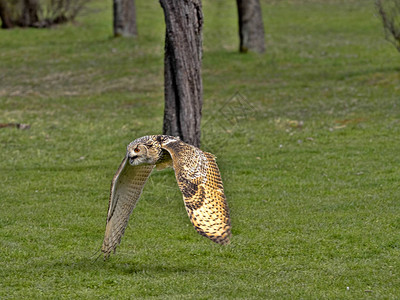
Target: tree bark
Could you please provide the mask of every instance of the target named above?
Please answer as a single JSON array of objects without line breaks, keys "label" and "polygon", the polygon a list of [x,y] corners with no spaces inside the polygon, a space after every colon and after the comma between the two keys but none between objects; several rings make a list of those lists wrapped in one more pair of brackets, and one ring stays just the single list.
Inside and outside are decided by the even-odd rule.
[{"label": "tree bark", "polygon": [[12,28],[13,26],[13,24],[10,18],[9,11],[6,2],[6,0],[0,0],[0,18],[2,22],[2,24],[1,28],[6,29]]},{"label": "tree bark", "polygon": [[260,53],[265,52],[265,37],[260,1],[258,0],[237,0],[239,23],[240,48],[240,52],[245,53],[249,51]]},{"label": "tree bark", "polygon": [[203,18],[201,0],[159,0],[164,11],[166,27],[164,69],[165,83],[165,102],[163,131],[165,135],[179,136],[183,141],[198,147],[200,146],[200,128],[202,104],[202,87],[201,70],[202,48],[202,36]]},{"label": "tree bark", "polygon": [[137,33],[136,16],[135,4],[134,0],[113,0],[113,17],[114,36],[135,37],[137,36],[138,32]]}]

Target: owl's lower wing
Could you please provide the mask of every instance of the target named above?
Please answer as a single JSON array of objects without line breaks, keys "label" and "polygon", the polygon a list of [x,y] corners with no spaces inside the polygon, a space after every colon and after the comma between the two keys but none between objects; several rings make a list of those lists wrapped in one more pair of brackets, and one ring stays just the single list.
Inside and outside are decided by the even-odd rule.
[{"label": "owl's lower wing", "polygon": [[119,244],[127,226],[129,218],[141,194],[145,184],[155,165],[147,165],[133,166],[129,165],[127,157],[125,157],[120,166],[112,181],[107,220],[105,235],[102,247],[102,251],[105,259],[108,258],[111,252],[116,250],[116,248]]},{"label": "owl's lower wing", "polygon": [[198,233],[206,237],[219,244],[228,244],[230,240],[231,230],[229,211],[219,170],[213,155],[180,141],[168,144],[163,148],[169,151],[173,160],[173,164],[177,181],[182,194],[187,212],[191,221]]}]

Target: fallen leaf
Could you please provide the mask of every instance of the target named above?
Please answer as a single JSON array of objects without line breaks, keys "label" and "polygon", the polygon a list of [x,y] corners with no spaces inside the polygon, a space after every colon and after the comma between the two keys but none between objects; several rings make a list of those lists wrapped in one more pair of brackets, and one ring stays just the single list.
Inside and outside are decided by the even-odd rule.
[{"label": "fallen leaf", "polygon": [[4,128],[8,127],[15,128],[23,130],[29,129],[32,126],[28,124],[18,123],[0,123],[0,128]]}]

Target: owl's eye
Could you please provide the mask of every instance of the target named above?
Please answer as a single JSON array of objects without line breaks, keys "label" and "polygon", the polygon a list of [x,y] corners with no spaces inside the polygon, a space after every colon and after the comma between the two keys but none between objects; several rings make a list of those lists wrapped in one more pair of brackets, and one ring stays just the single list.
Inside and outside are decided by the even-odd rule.
[{"label": "owl's eye", "polygon": [[140,150],[137,146],[134,150],[135,154],[136,153],[140,152]]}]

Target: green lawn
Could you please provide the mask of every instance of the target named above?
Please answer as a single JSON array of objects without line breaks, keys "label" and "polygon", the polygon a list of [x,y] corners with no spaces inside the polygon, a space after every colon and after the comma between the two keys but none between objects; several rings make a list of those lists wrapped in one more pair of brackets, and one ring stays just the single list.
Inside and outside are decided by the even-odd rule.
[{"label": "green lawn", "polygon": [[0,299],[132,299],[143,298],[166,299],[398,299],[400,292],[400,55],[386,40],[372,0],[332,0],[262,1],[267,47],[265,55],[239,54],[235,0],[203,0],[204,20],[203,84],[204,94],[202,148],[217,155],[231,212],[233,231],[232,244],[223,248],[197,234],[190,223],[172,169],[153,173],[133,214],[121,244],[109,261],[97,260],[104,233],[110,183],[129,142],[144,135],[161,133],[163,113],[163,62],[164,20],[158,1],[137,1],[139,37],[134,40],[112,37],[111,1],[93,1],[75,23],[46,30],[28,29],[0,30],[0,123],[30,123],[30,130],[0,127]]}]

